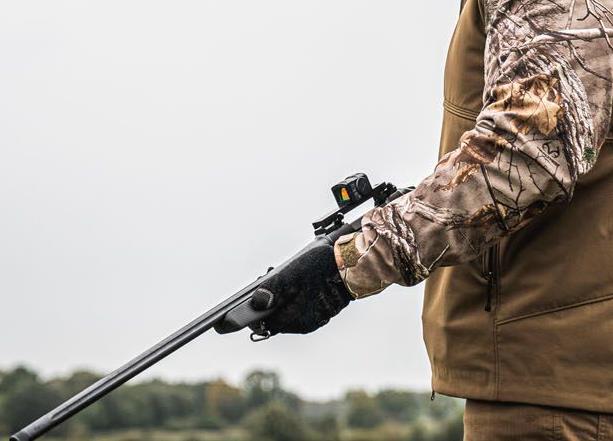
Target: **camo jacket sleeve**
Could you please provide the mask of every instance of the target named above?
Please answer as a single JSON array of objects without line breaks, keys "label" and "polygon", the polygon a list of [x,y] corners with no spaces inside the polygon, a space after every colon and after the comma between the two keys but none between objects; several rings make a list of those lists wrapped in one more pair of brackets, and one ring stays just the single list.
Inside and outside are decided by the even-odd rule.
[{"label": "camo jacket sleeve", "polygon": [[334,246],[339,270],[348,289],[357,298],[377,293],[391,284],[414,285],[425,279],[435,267],[456,265],[472,260],[502,237],[522,227],[552,204],[570,200],[578,177],[588,172],[594,165],[607,132],[611,113],[612,70],[613,0],[483,0],[486,13],[485,81],[482,109],[473,129],[463,134],[456,149],[442,157],[431,174],[418,185],[414,191],[382,207],[373,209],[363,217],[362,232],[341,237]]}]

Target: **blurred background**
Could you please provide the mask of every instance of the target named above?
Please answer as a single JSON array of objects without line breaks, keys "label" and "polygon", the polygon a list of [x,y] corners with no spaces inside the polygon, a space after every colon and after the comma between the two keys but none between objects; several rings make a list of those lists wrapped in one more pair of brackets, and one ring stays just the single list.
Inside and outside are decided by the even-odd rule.
[{"label": "blurred background", "polygon": [[[1,2],[0,37],[0,293],[4,331],[0,337],[0,434],[12,431],[104,373],[109,372],[283,260],[312,238],[311,222],[335,206],[329,187],[353,172],[366,171],[374,182],[388,180],[402,186],[417,183],[435,167],[442,110],[442,77],[446,50],[459,8],[458,0],[428,2],[345,0],[105,1],[58,1]],[[421,338],[420,310],[423,286],[391,289],[380,295],[354,303],[322,330],[307,336],[280,336],[260,344],[250,343],[247,332],[224,336],[208,333],[159,364],[55,434],[63,439],[200,441],[257,439],[388,440],[452,439],[463,403],[442,397],[430,402],[428,361]]]}]

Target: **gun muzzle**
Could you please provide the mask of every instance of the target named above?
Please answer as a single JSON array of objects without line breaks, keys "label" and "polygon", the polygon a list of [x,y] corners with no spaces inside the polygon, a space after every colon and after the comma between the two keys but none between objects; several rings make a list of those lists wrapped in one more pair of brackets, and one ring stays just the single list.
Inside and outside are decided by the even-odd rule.
[{"label": "gun muzzle", "polygon": [[52,418],[48,414],[41,417],[11,436],[9,439],[11,441],[30,441],[37,438],[52,428],[56,426],[60,422],[52,422]]}]

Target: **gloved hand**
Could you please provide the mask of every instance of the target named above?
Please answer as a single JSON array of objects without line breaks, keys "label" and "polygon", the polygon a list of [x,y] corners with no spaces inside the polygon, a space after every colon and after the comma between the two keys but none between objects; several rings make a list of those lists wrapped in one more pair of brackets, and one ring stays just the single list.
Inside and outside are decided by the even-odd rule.
[{"label": "gloved hand", "polygon": [[324,325],[353,299],[342,281],[336,264],[333,247],[328,238],[322,236],[311,245],[310,249],[295,259],[278,274],[260,285],[253,294],[251,300],[253,309],[263,311],[272,308],[276,308],[274,312],[261,323],[251,326],[257,332],[268,331],[272,335],[279,333],[295,333],[304,334],[312,332]]}]

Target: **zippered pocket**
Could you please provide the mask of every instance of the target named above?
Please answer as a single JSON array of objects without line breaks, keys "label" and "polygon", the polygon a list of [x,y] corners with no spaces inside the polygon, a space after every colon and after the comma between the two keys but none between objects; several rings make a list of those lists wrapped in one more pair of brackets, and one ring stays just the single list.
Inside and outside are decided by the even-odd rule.
[{"label": "zippered pocket", "polygon": [[487,282],[485,303],[484,310],[488,312],[492,310],[492,299],[494,298],[498,299],[500,291],[500,245],[497,243],[489,248],[483,253],[483,276]]}]

